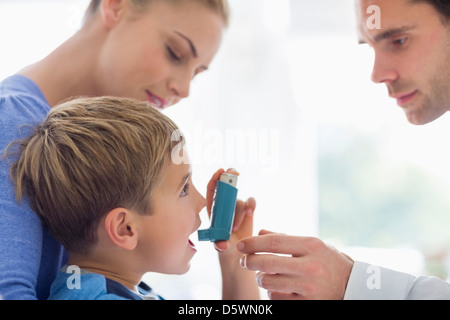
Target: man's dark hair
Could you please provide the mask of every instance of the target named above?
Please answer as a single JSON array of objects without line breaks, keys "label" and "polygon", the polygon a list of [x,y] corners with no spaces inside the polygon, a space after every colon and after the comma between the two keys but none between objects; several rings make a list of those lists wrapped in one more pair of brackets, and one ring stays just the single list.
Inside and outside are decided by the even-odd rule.
[{"label": "man's dark hair", "polygon": [[413,3],[418,3],[420,2],[427,3],[433,6],[443,18],[443,21],[447,23],[450,22],[450,0],[412,0]]}]

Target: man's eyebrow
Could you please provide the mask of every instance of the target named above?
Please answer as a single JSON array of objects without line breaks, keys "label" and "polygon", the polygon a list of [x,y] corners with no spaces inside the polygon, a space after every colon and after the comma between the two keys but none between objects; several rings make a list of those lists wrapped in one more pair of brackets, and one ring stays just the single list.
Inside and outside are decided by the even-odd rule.
[{"label": "man's eyebrow", "polygon": [[181,33],[177,31],[174,31],[174,32],[188,42],[189,45],[193,56],[196,58],[198,57],[198,54],[196,48],[191,40],[187,37]]},{"label": "man's eyebrow", "polygon": [[[404,26],[402,27],[396,28],[392,28],[378,34],[373,37],[374,41],[375,42],[379,42],[383,40],[387,39],[397,34],[398,34],[409,31],[415,28],[415,26]],[[367,41],[363,39],[359,39],[358,43],[361,44],[365,44],[368,42]]]}]

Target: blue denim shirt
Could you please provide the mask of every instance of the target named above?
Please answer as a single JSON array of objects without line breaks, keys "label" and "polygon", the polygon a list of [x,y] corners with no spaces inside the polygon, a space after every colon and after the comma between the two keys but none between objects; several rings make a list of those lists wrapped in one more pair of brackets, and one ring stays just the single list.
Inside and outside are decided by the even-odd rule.
[{"label": "blue denim shirt", "polygon": [[[0,158],[0,296],[4,299],[20,300],[25,299],[47,299],[51,284],[55,278],[58,271],[67,259],[67,254],[61,245],[43,228],[39,219],[24,200],[20,204],[16,201],[13,184],[9,176],[9,168],[14,158]],[[0,82],[0,155],[2,155],[7,145],[13,141],[25,137],[30,133],[32,127],[42,122],[50,110],[50,107],[38,86],[32,80],[20,75],[14,75]]]}]

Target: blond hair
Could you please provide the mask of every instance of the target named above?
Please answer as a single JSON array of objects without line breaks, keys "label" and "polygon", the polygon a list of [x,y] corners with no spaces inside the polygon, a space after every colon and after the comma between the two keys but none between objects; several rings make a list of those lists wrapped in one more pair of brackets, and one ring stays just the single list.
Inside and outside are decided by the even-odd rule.
[{"label": "blond hair", "polygon": [[85,253],[97,240],[97,229],[102,218],[112,209],[122,207],[134,210],[141,214],[151,214],[150,196],[160,180],[162,171],[170,156],[173,144],[171,137],[177,126],[168,118],[147,103],[125,98],[101,97],[97,98],[80,98],[62,104],[52,109],[42,125],[37,126],[33,134],[20,142],[20,151],[18,159],[12,166],[10,171],[18,200],[24,196],[28,198],[30,206],[37,214],[55,237],[71,252]]},{"label": "blond hair", "polygon": [[[228,0],[158,0],[159,1],[175,4],[181,3],[183,1],[190,1],[188,2],[196,1],[204,5],[211,10],[221,16],[226,26],[229,24],[230,14]],[[91,0],[90,4],[86,11],[85,16],[85,21],[89,21],[92,16],[94,16],[98,9],[102,0]],[[155,2],[156,0],[130,0],[130,1],[134,8],[141,10],[145,9],[151,2]]]}]

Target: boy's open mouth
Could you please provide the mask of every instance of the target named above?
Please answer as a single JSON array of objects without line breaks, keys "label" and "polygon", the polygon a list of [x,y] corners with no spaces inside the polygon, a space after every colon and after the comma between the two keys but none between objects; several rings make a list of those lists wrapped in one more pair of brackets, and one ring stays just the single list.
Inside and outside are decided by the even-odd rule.
[{"label": "boy's open mouth", "polygon": [[189,239],[188,238],[188,242],[189,246],[195,250],[196,250],[195,244]]}]

